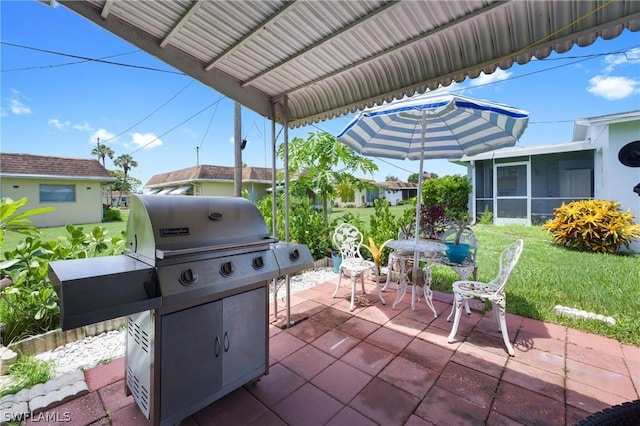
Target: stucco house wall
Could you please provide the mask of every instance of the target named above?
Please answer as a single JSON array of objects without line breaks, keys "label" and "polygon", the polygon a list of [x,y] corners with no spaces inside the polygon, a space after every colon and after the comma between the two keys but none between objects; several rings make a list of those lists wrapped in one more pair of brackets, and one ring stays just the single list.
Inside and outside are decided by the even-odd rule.
[{"label": "stucco house wall", "polygon": [[[27,197],[28,201],[23,210],[45,207],[51,207],[55,210],[30,217],[32,225],[39,227],[46,227],[63,226],[69,224],[77,225],[91,223],[100,223],[103,219],[102,196],[102,184],[115,181],[108,172],[97,160],[41,156],[26,154],[20,154],[0,153],[0,196],[16,200]],[[75,201],[41,201],[41,185],[60,185],[73,188],[75,193]]]},{"label": "stucco house wall", "polygon": [[[630,210],[636,217],[636,223],[640,223],[640,197],[632,190],[640,181],[640,168],[627,167],[620,163],[618,156],[620,149],[628,143],[640,140],[640,110],[575,120],[572,139],[569,143],[539,146],[508,148],[475,156],[466,156],[456,162],[467,165],[473,188],[470,203],[471,212],[478,218],[486,206],[494,214],[494,223],[538,223],[551,217],[553,209],[562,203],[583,199],[605,199],[619,202],[623,211]],[[509,189],[502,185],[498,191],[498,168],[514,173],[514,196],[510,201],[504,193]],[[499,204],[501,197],[503,201],[519,204],[520,215],[510,216],[502,211]],[[640,241],[636,240],[631,246],[632,250],[640,252]]]}]

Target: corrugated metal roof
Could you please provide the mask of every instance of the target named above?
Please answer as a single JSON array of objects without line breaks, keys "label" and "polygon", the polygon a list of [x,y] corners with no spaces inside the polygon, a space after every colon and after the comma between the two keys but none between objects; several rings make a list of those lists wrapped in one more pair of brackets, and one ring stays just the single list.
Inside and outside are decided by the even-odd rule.
[{"label": "corrugated metal roof", "polygon": [[588,46],[598,38],[612,39],[626,28],[632,31],[640,30],[640,1],[629,0],[525,1],[377,1],[373,0],[357,1],[205,1],[171,0],[156,1],[60,0],[62,4],[189,75],[262,115],[283,123],[283,99],[287,99],[289,127],[298,127],[331,118],[388,101],[478,76],[481,71],[490,74],[498,68],[507,69],[515,63],[524,64],[534,58],[546,58],[553,50],[563,53],[575,45]]}]

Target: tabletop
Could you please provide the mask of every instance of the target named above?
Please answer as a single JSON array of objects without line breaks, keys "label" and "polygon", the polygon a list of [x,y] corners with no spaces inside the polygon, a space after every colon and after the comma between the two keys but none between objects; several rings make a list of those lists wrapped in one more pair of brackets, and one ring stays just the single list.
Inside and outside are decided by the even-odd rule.
[{"label": "tabletop", "polygon": [[410,251],[427,252],[441,252],[446,250],[447,246],[441,242],[432,240],[418,239],[409,239],[405,240],[393,240],[386,244],[389,247],[398,250]]}]

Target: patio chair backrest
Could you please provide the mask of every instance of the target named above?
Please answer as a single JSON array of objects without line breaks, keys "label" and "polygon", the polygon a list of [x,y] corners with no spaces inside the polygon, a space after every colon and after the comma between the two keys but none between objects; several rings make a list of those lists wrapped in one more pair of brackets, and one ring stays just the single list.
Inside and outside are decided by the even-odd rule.
[{"label": "patio chair backrest", "polygon": [[499,270],[497,276],[489,283],[498,288],[497,289],[496,294],[503,294],[506,283],[521,254],[523,247],[523,239],[517,239],[501,252],[499,262]]},{"label": "patio chair backrest", "polygon": [[335,247],[340,253],[343,260],[354,258],[362,258],[360,251],[360,247],[363,241],[363,235],[355,226],[348,223],[343,223],[336,228],[333,235],[333,240]]}]

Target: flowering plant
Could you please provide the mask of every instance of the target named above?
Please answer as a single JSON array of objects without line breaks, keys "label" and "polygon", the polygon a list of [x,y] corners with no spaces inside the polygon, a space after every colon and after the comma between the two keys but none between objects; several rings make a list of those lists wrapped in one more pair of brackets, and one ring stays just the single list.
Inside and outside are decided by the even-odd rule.
[{"label": "flowering plant", "polygon": [[447,227],[449,222],[446,216],[444,203],[434,203],[436,204],[429,205],[421,204],[420,221],[420,229],[424,238],[437,239],[441,239],[441,236]]}]

